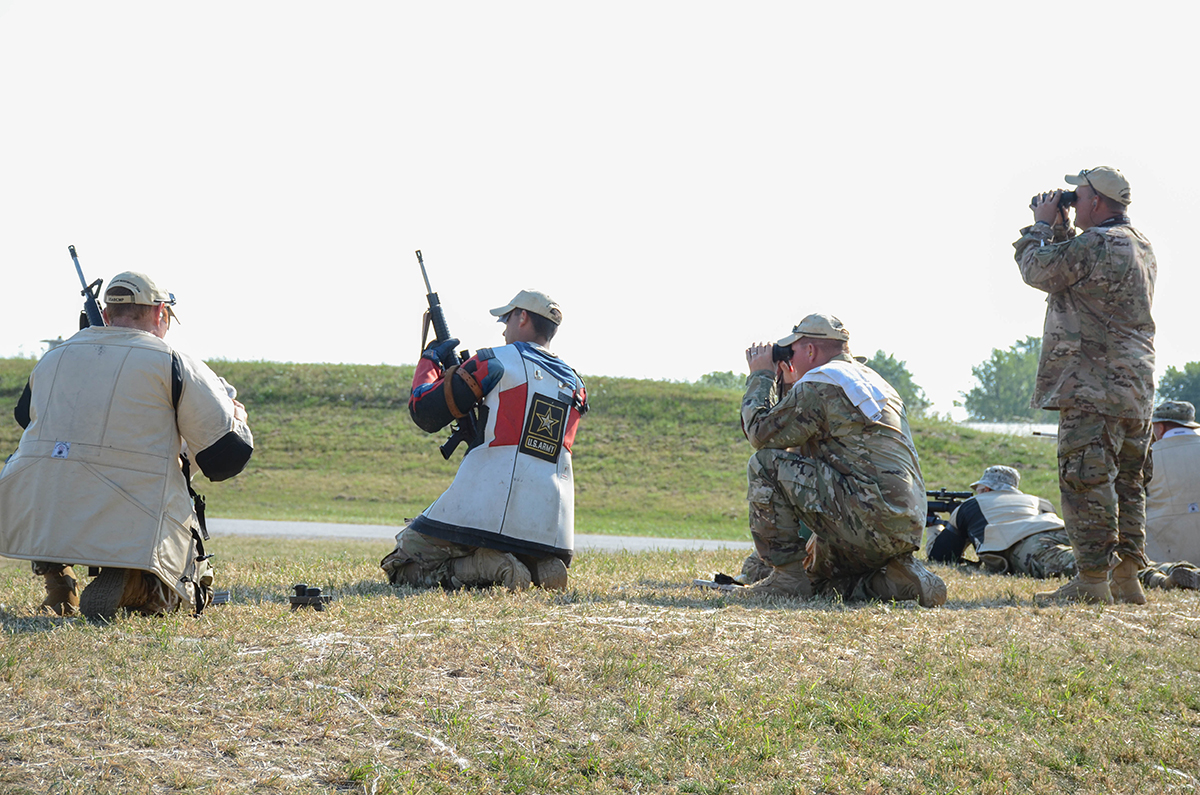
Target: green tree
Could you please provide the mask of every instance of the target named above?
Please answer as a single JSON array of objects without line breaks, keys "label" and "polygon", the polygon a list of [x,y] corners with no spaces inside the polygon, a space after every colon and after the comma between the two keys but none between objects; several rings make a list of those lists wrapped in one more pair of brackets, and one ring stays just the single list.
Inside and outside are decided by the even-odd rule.
[{"label": "green tree", "polygon": [[729,389],[735,389],[740,391],[745,390],[747,375],[743,374],[736,374],[731,371],[719,372],[721,371],[714,371],[700,377],[696,382],[697,385],[715,387]]},{"label": "green tree", "polygon": [[897,360],[894,356],[879,350],[866,364],[878,373],[893,386],[905,404],[909,418],[923,416],[932,404],[921,387],[914,382],[905,362]]},{"label": "green tree", "polygon": [[1173,366],[1168,367],[1162,378],[1158,388],[1158,400],[1176,400],[1189,402],[1196,406],[1200,406],[1200,362],[1190,362],[1185,364],[1182,372]]},{"label": "green tree", "polygon": [[967,411],[970,419],[980,421],[1002,422],[1018,420],[1053,421],[1053,414],[1030,406],[1035,387],[1038,362],[1041,350],[1041,338],[1030,336],[1015,343],[1007,350],[993,349],[989,359],[972,368],[972,373],[978,384],[968,392],[959,394],[964,398],[961,404]]}]

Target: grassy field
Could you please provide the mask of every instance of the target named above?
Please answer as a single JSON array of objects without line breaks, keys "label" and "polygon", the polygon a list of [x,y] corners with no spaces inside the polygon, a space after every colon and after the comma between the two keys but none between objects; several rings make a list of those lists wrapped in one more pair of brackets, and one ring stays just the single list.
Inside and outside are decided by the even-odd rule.
[{"label": "grassy field", "polygon": [[[286,519],[397,525],[424,509],[449,483],[463,452],[444,462],[437,449],[446,434],[426,435],[411,422],[406,406],[412,368],[350,365],[294,365],[259,362],[212,362],[214,369],[239,388],[239,398],[247,405],[256,442],[255,455],[244,474],[216,485],[197,479],[211,515],[250,519]],[[574,453],[577,532],[748,540],[745,468],[752,450],[741,433],[739,416],[740,392],[688,384],[597,377],[587,378],[592,409],[581,424]],[[990,464],[1008,464],[1023,470],[1025,490],[1059,502],[1053,441],[987,433],[936,420],[913,421],[914,436],[929,489],[963,490]],[[32,367],[32,360],[0,359],[0,400],[15,403]],[[0,450],[15,448],[20,428],[0,420]]]},{"label": "grassy field", "polygon": [[[0,562],[0,747],[0,793],[804,793],[1185,793],[1200,790],[1200,616],[1195,593],[1155,592],[1146,607],[1035,609],[1029,602],[1038,580],[990,577],[940,566],[951,596],[944,609],[922,610],[910,604],[750,603],[687,585],[692,577],[738,566],[735,552],[584,556],[572,568],[572,588],[561,594],[392,590],[379,577],[379,545],[220,539],[219,576],[234,600],[195,619],[122,617],[105,626],[31,615],[40,595],[26,563]],[[288,611],[288,586],[301,581],[332,588],[337,597],[326,612]]]},{"label": "grassy field", "polygon": [[[1030,596],[1055,584],[938,566],[950,593],[945,608],[925,611],[909,603],[751,602],[690,586],[692,578],[740,568],[739,552],[589,554],[578,557],[565,593],[419,592],[387,586],[377,565],[387,544],[215,539],[218,586],[232,590],[232,601],[195,619],[184,614],[152,619],[122,616],[109,626],[34,615],[42,590],[25,562],[0,559],[0,793],[92,793],[803,793],[810,795],[965,793],[1200,793],[1200,599],[1195,592],[1152,592],[1149,606],[1034,608]],[[249,472],[229,483],[204,486],[216,515],[396,524],[443,490],[454,470],[406,417],[406,368],[217,362],[249,407],[258,445]],[[582,425],[576,455],[580,531],[746,539],[744,468],[750,450],[737,425],[738,393],[691,385],[590,378],[594,408]],[[1012,464],[1024,470],[1026,490],[1056,499],[1053,444],[921,421],[913,425],[929,488],[963,489],[988,463]],[[289,611],[286,598],[297,581],[322,586],[337,597],[326,612]],[[16,401],[32,362],[0,359],[0,399]],[[16,426],[0,422],[0,445],[16,446]]]}]

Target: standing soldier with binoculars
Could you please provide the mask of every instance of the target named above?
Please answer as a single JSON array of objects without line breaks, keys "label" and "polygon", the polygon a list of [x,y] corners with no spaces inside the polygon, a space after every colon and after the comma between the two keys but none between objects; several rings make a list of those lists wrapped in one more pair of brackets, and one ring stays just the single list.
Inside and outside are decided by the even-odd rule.
[{"label": "standing soldier with binoculars", "polygon": [[[1126,209],[1131,199],[1129,183],[1119,170],[1105,165],[1064,177],[1074,192],[1050,191],[1034,197],[1031,205],[1036,223],[1023,229],[1014,254],[1025,283],[1049,294],[1033,407],[1059,411],[1058,455],[1063,516],[1077,562],[1077,577],[1056,591],[1035,595],[1038,602],[1070,601],[1146,603],[1137,573],[1145,564],[1145,482],[1149,479],[1155,328],[1151,310],[1157,266],[1150,242],[1130,224]],[[1068,209],[1073,207],[1078,236],[1068,224]]]}]

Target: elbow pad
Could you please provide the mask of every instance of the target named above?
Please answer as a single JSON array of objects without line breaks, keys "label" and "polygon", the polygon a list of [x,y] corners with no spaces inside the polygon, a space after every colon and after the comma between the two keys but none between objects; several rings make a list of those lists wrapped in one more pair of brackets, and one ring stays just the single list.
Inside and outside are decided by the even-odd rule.
[{"label": "elbow pad", "polygon": [[211,446],[196,454],[195,459],[197,465],[210,481],[217,482],[228,479],[240,473],[249,461],[253,451],[253,439],[249,429],[245,424],[238,422],[234,430],[227,433]]},{"label": "elbow pad", "polygon": [[410,415],[419,428],[428,432],[436,432],[455,420],[463,417],[483,400],[484,394],[478,381],[471,372],[456,365],[447,369],[440,384],[423,395],[419,401],[409,401]]}]

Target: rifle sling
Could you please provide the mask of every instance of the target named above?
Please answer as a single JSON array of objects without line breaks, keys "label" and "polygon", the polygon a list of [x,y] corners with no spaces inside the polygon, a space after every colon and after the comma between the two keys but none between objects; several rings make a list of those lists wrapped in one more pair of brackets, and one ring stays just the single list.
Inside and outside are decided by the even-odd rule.
[{"label": "rifle sling", "polygon": [[468,386],[477,401],[482,400],[483,392],[477,380],[468,372],[462,369],[456,364],[446,369],[444,376],[444,393],[447,406],[451,415],[456,419],[461,419],[468,415],[459,409],[453,394],[452,377],[457,374],[462,381]]}]

